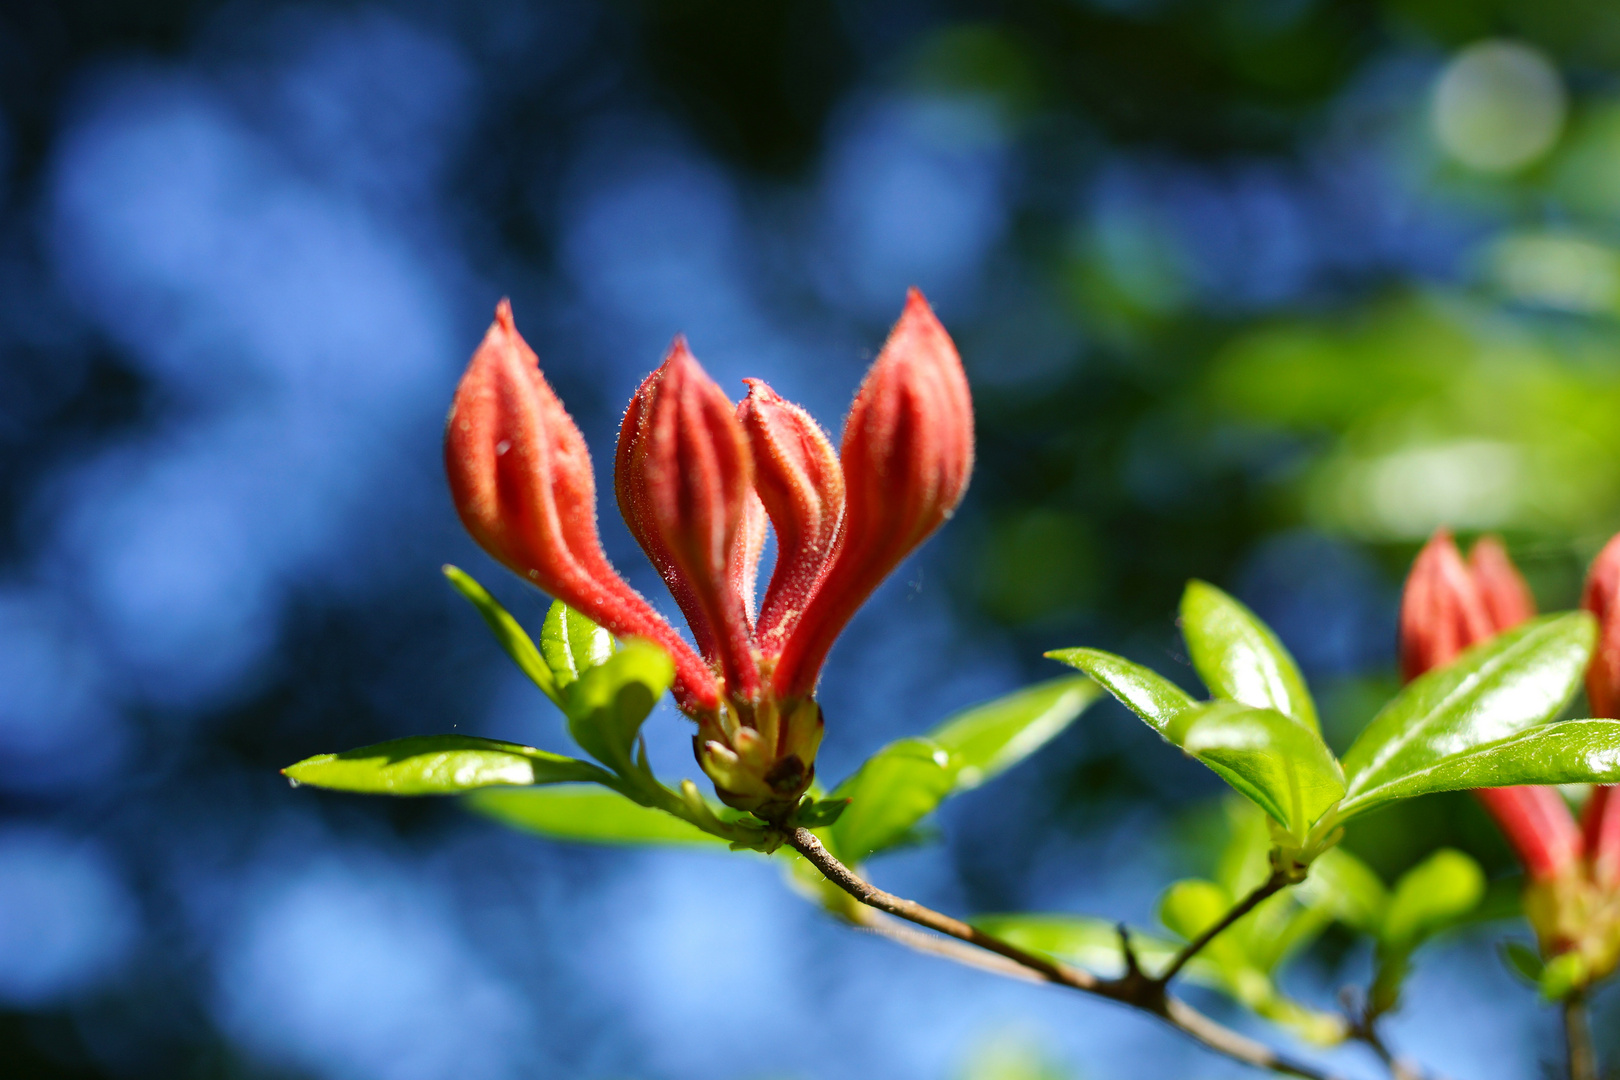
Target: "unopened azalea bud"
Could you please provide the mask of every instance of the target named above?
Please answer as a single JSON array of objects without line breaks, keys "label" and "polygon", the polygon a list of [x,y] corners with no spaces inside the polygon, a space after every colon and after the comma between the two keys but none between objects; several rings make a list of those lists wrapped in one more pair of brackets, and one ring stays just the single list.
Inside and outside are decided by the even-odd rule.
[{"label": "unopened azalea bud", "polygon": [[759,567],[766,541],[769,527],[768,515],[758,495],[751,492],[745,502],[743,517],[734,546],[729,568],[729,575],[735,590],[743,598],[746,616],[751,626],[755,620],[755,603]]},{"label": "unopened azalea bud", "polygon": [[1580,830],[1557,788],[1541,786],[1518,786],[1476,790],[1475,794],[1488,810],[1519,858],[1532,882],[1560,878],[1577,865],[1582,856],[1583,842]]},{"label": "unopened azalea bud", "polygon": [[840,453],[846,496],[844,521],[834,558],[803,615],[789,636],[775,670],[775,688],[782,698],[810,695],[832,643],[860,605],[892,570],[955,511],[965,492],[973,464],[974,444],[972,405],[967,380],[954,344],[919,292],[911,290],[904,311],[857,394],[845,426]]},{"label": "unopened azalea bud", "polygon": [[782,399],[761,380],[748,378],[749,393],[738,407],[738,417],[749,439],[753,457],[756,489],[776,531],[778,545],[776,563],[757,624],[757,638],[763,654],[777,655],[812,595],[833,553],[844,508],[845,496],[843,472],[836,452],[820,427],[803,409]]},{"label": "unopened azalea bud", "polygon": [[[1586,684],[1591,716],[1620,719],[1620,534],[1608,542],[1589,569],[1581,605],[1597,618],[1600,636],[1587,672]],[[1594,879],[1606,889],[1620,889],[1620,794],[1613,785],[1594,788],[1583,815],[1583,830]]]},{"label": "unopened azalea bud", "polygon": [[701,368],[682,339],[677,339],[662,366],[641,385],[621,427],[615,478],[619,503],[627,523],[684,610],[705,653],[720,664],[731,696],[750,700],[758,696],[759,682],[745,603],[733,571],[753,483],[751,454],[733,404]]},{"label": "unopened azalea bud", "polygon": [[[1407,681],[1452,661],[1463,651],[1535,616],[1535,602],[1524,580],[1499,540],[1489,536],[1478,541],[1465,564],[1449,532],[1439,529],[1419,554],[1409,575],[1402,600],[1400,625],[1402,674]],[[1532,882],[1562,880],[1580,861],[1584,847],[1581,832],[1560,793],[1551,787],[1524,786],[1479,790],[1475,792],[1521,860]]]},{"label": "unopened azalea bud", "polygon": [[501,301],[494,321],[460,381],[446,426],[445,463],[453,499],[465,528],[490,554],[529,581],[619,635],[648,637],[671,652],[677,671],[677,691],[689,702],[712,709],[718,700],[713,676],[666,622],[619,577],[602,553],[596,527],[594,482],[586,442],[540,372],[537,357],[516,330],[509,303]]},{"label": "unopened azalea bud", "polygon": [[1467,648],[1492,636],[1498,630],[1473,575],[1462,558],[1449,532],[1439,529],[1420,552],[1411,568],[1403,594],[1400,615],[1401,674],[1408,681],[1427,671],[1450,663]]},{"label": "unopened azalea bud", "polygon": [[1620,889],[1620,790],[1611,784],[1594,787],[1582,814],[1582,828],[1585,851],[1590,862],[1593,879],[1602,887],[1608,890]]},{"label": "unopened azalea bud", "polygon": [[1620,718],[1620,535],[1608,542],[1590,568],[1581,605],[1596,617],[1599,627],[1599,641],[1588,669],[1586,683],[1593,717]]},{"label": "unopened azalea bud", "polygon": [[1534,599],[1524,578],[1512,561],[1501,541],[1493,536],[1484,536],[1477,541],[1470,553],[1468,563],[1493,633],[1508,629],[1534,617],[1536,610]]}]

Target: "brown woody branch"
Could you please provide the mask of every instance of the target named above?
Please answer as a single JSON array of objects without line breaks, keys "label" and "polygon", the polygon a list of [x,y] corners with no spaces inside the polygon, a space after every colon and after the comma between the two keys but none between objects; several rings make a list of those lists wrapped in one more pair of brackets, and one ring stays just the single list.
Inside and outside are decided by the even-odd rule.
[{"label": "brown woody branch", "polygon": [[[1010,974],[1008,963],[1020,970],[1018,977],[1037,979],[1109,999],[1148,1012],[1214,1051],[1254,1067],[1307,1080],[1332,1080],[1330,1074],[1289,1058],[1267,1046],[1219,1024],[1166,992],[1165,977],[1148,978],[1133,961],[1126,938],[1127,972],[1119,979],[1107,979],[1025,950],[952,917],[873,886],[831,854],[814,834],[800,826],[787,834],[787,843],[819,870],[826,879],[863,904],[925,928],[953,941],[932,940],[927,946],[887,922],[861,924],[902,943],[1003,974]],[[957,942],[994,955],[995,959],[976,954],[970,961]]]}]

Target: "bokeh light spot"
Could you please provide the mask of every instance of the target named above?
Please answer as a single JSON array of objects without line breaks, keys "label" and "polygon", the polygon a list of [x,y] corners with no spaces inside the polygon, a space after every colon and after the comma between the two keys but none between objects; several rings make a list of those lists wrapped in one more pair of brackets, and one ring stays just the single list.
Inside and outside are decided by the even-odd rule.
[{"label": "bokeh light spot", "polygon": [[1452,157],[1473,169],[1495,173],[1515,171],[1541,158],[1553,145],[1562,130],[1566,108],[1565,92],[1557,70],[1541,52],[1520,43],[1493,40],[1478,43],[1462,51],[1446,66],[1436,84],[1432,102],[1432,119],[1439,142]]}]

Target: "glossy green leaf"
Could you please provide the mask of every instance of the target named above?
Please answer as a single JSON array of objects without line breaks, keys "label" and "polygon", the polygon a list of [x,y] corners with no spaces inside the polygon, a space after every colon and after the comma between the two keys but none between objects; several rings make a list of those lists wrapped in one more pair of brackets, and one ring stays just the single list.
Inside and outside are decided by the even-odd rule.
[{"label": "glossy green leaf", "polygon": [[1337,761],[1315,731],[1271,709],[1255,709],[1231,701],[1207,705],[1177,721],[1186,725],[1180,741],[1186,752],[1198,758],[1295,836],[1303,836],[1312,824],[1344,794],[1344,781]]},{"label": "glossy green leaf", "polygon": [[577,680],[584,672],[605,662],[614,654],[615,647],[612,635],[585,616],[560,601],[553,601],[542,625],[540,645],[540,653],[559,687],[565,687]]},{"label": "glossy green leaf", "polygon": [[1320,730],[1315,706],[1294,661],[1273,632],[1245,606],[1223,591],[1203,581],[1189,581],[1180,607],[1181,627],[1193,665],[1214,696],[1261,709],[1271,709],[1314,731]]},{"label": "glossy green leaf", "polygon": [[1590,719],[1545,724],[1495,742],[1443,757],[1407,774],[1394,776],[1379,786],[1364,789],[1353,799],[1346,799],[1340,810],[1345,819],[1387,802],[1436,792],[1507,786],[1588,783],[1608,784],[1620,782],[1620,720]]},{"label": "glossy green leaf", "polygon": [[878,751],[833,792],[832,799],[850,801],[829,832],[834,849],[842,858],[858,861],[918,837],[917,825],[949,795],[976,787],[1017,764],[1055,737],[1101,694],[1092,680],[1068,677],[1041,683],[950,717],[924,737],[900,740]]},{"label": "glossy green leaf", "polygon": [[[1104,977],[1117,977],[1124,972],[1124,960],[1117,924],[1095,918],[1067,915],[1014,913],[977,916],[972,921],[975,926],[1018,947],[1082,967]],[[1149,972],[1162,970],[1181,946],[1160,937],[1131,930],[1130,941],[1142,968]],[[1195,959],[1183,974],[1199,981],[1210,983],[1212,976],[1207,964]]]},{"label": "glossy green leaf", "polygon": [[1483,872],[1475,860],[1454,849],[1440,849],[1401,877],[1394,888],[1379,936],[1383,949],[1404,953],[1410,952],[1427,937],[1456,923],[1475,909],[1483,898],[1486,884]]},{"label": "glossy green leaf", "polygon": [[1413,680],[1374,718],[1342,760],[1348,780],[1345,808],[1362,808],[1401,795],[1378,794],[1457,755],[1548,721],[1564,707],[1580,684],[1595,637],[1594,620],[1584,612],[1534,619],[1464,653],[1456,662]]},{"label": "glossy green leaf", "polygon": [[571,735],[580,746],[598,760],[624,773],[632,769],[632,749],[642,723],[673,680],[673,665],[668,655],[656,645],[634,638],[604,662],[585,670],[562,691]]},{"label": "glossy green leaf", "polygon": [[956,715],[931,731],[928,736],[951,755],[956,774],[952,791],[969,790],[1002,773],[1038,750],[1073,722],[1102,692],[1095,682],[1087,678],[1067,677],[1043,682]]},{"label": "glossy green leaf", "polygon": [[1111,653],[1091,648],[1070,648],[1047,652],[1046,656],[1082,671],[1167,739],[1185,714],[1198,707],[1199,703],[1179,687],[1150,669]]},{"label": "glossy green leaf", "polygon": [[637,845],[725,845],[724,841],[664,811],[641,806],[615,791],[593,784],[530,789],[491,789],[468,795],[466,802],[469,808],[516,828],[556,839],[586,843]]},{"label": "glossy green leaf", "polygon": [[456,794],[493,785],[518,786],[607,779],[608,775],[592,764],[520,745],[470,736],[450,735],[410,737],[334,754],[320,754],[282,770],[294,783],[357,793],[408,796]]},{"label": "glossy green leaf", "polygon": [[856,862],[899,841],[949,794],[955,782],[956,771],[949,752],[930,738],[909,738],[888,745],[868,759],[856,773],[836,788],[830,798],[851,800],[828,832],[835,852],[842,860]]},{"label": "glossy green leaf", "polygon": [[549,697],[560,706],[562,702],[559,686],[549,666],[525,631],[494,597],[469,575],[455,566],[446,564],[441,570],[450,582],[479,612],[503,649],[524,673]]}]

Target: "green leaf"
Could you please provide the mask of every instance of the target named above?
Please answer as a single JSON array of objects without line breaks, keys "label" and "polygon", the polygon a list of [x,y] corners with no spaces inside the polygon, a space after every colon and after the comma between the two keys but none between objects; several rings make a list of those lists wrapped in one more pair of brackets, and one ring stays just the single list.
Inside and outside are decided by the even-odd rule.
[{"label": "green leaf", "polygon": [[572,736],[579,745],[599,761],[626,775],[633,771],[632,750],[642,723],[673,680],[673,663],[659,646],[634,638],[604,662],[585,670],[563,690],[564,708]]},{"label": "green leaf", "polygon": [[1355,799],[1346,799],[1340,810],[1345,819],[1387,802],[1437,792],[1506,786],[1586,783],[1605,784],[1620,782],[1620,720],[1594,719],[1548,723],[1495,742],[1444,757],[1404,775],[1398,775],[1379,786],[1363,789]]},{"label": "green leaf", "polygon": [[512,616],[476,580],[455,566],[446,564],[441,570],[450,582],[480,613],[503,649],[524,673],[549,697],[560,706],[562,702],[558,684],[551,670],[527,634]]},{"label": "green leaf", "polygon": [[1475,860],[1454,849],[1440,849],[1401,877],[1394,888],[1379,936],[1381,947],[1391,951],[1409,953],[1426,938],[1456,923],[1475,909],[1483,898],[1486,884],[1483,872]]},{"label": "green leaf", "polygon": [[829,826],[836,822],[849,805],[845,799],[822,799],[802,804],[796,815],[796,821],[800,826],[813,829]]},{"label": "green leaf", "polygon": [[1049,652],[1044,655],[1082,671],[1167,739],[1181,717],[1200,704],[1179,687],[1150,669],[1111,653],[1091,648],[1069,648]]},{"label": "green leaf", "polygon": [[1571,951],[1557,955],[1547,961],[1540,980],[1540,988],[1543,998],[1551,1003],[1561,1001],[1585,987],[1591,980],[1590,964],[1580,953]]},{"label": "green leaf", "polygon": [[953,792],[971,789],[1009,769],[1045,745],[1078,717],[1102,692],[1090,678],[1066,677],[1043,682],[955,715],[929,733],[929,737],[951,755],[956,772]]},{"label": "green leaf", "polygon": [[1239,601],[1212,585],[1195,579],[1189,582],[1180,605],[1181,627],[1194,666],[1213,696],[1234,701],[1259,709],[1270,709],[1287,716],[1314,732],[1320,731],[1316,709],[1294,661],[1273,632]]},{"label": "green leaf", "polygon": [[[978,915],[971,922],[981,930],[1026,950],[1044,954],[1065,962],[1075,964],[1105,977],[1117,977],[1125,972],[1118,926],[1105,920],[1082,916],[1020,913]],[[1131,943],[1141,965],[1148,972],[1162,970],[1179,949],[1179,945],[1153,935],[1133,931],[1129,932]],[[1183,974],[1206,983],[1210,981],[1209,966],[1196,958]]]},{"label": "green leaf", "polygon": [[1186,725],[1181,741],[1186,752],[1198,758],[1295,836],[1300,838],[1344,793],[1344,781],[1338,763],[1316,732],[1274,710],[1252,708],[1233,702],[1217,702],[1190,713],[1179,722]]},{"label": "green leaf", "polygon": [[581,784],[539,789],[481,791],[468,796],[466,802],[471,809],[513,827],[556,839],[586,843],[637,845],[724,845],[726,841],[666,812],[639,805],[619,793],[594,784]]},{"label": "green leaf", "polygon": [[851,800],[848,806],[831,828],[829,834],[835,853],[846,862],[857,862],[901,840],[917,822],[933,810],[951,791],[957,775],[948,750],[928,738],[908,738],[889,744],[866,761],[857,772],[835,789],[830,798]]},{"label": "green leaf", "polygon": [[1413,680],[1374,718],[1342,760],[1348,780],[1345,809],[1363,808],[1400,795],[1378,795],[1381,791],[1460,753],[1497,741],[1550,720],[1567,704],[1582,678],[1595,636],[1595,625],[1589,614],[1581,612],[1537,619],[1510,630],[1464,653],[1456,662]]},{"label": "green leaf", "polygon": [[1382,928],[1389,905],[1389,894],[1380,878],[1362,861],[1341,848],[1330,848],[1312,862],[1306,880],[1294,889],[1292,895],[1304,906],[1328,912],[1336,921],[1363,933],[1376,936]]},{"label": "green leaf", "polygon": [[881,749],[833,792],[831,799],[850,802],[829,832],[833,848],[843,858],[856,862],[917,837],[916,825],[948,796],[978,786],[1022,761],[1066,728],[1101,693],[1091,680],[1069,677],[1044,682],[950,717],[924,737],[899,740]]},{"label": "green leaf", "polygon": [[1545,971],[1545,963],[1536,950],[1520,942],[1508,941],[1501,944],[1500,951],[1503,962],[1511,971],[1520,976],[1531,986],[1539,987]]},{"label": "green leaf", "polygon": [[314,756],[282,770],[294,783],[357,793],[408,796],[455,794],[492,785],[520,786],[609,779],[608,774],[590,763],[516,744],[453,734],[410,737],[339,753]]},{"label": "green leaf", "polygon": [[1225,889],[1213,882],[1197,879],[1186,879],[1172,884],[1162,897],[1159,908],[1159,918],[1165,927],[1185,940],[1191,941],[1219,922],[1233,907],[1234,899]]},{"label": "green leaf", "polygon": [[542,625],[540,651],[558,687],[565,687],[577,680],[584,672],[605,662],[615,652],[613,636],[585,616],[559,600],[553,602]]}]

